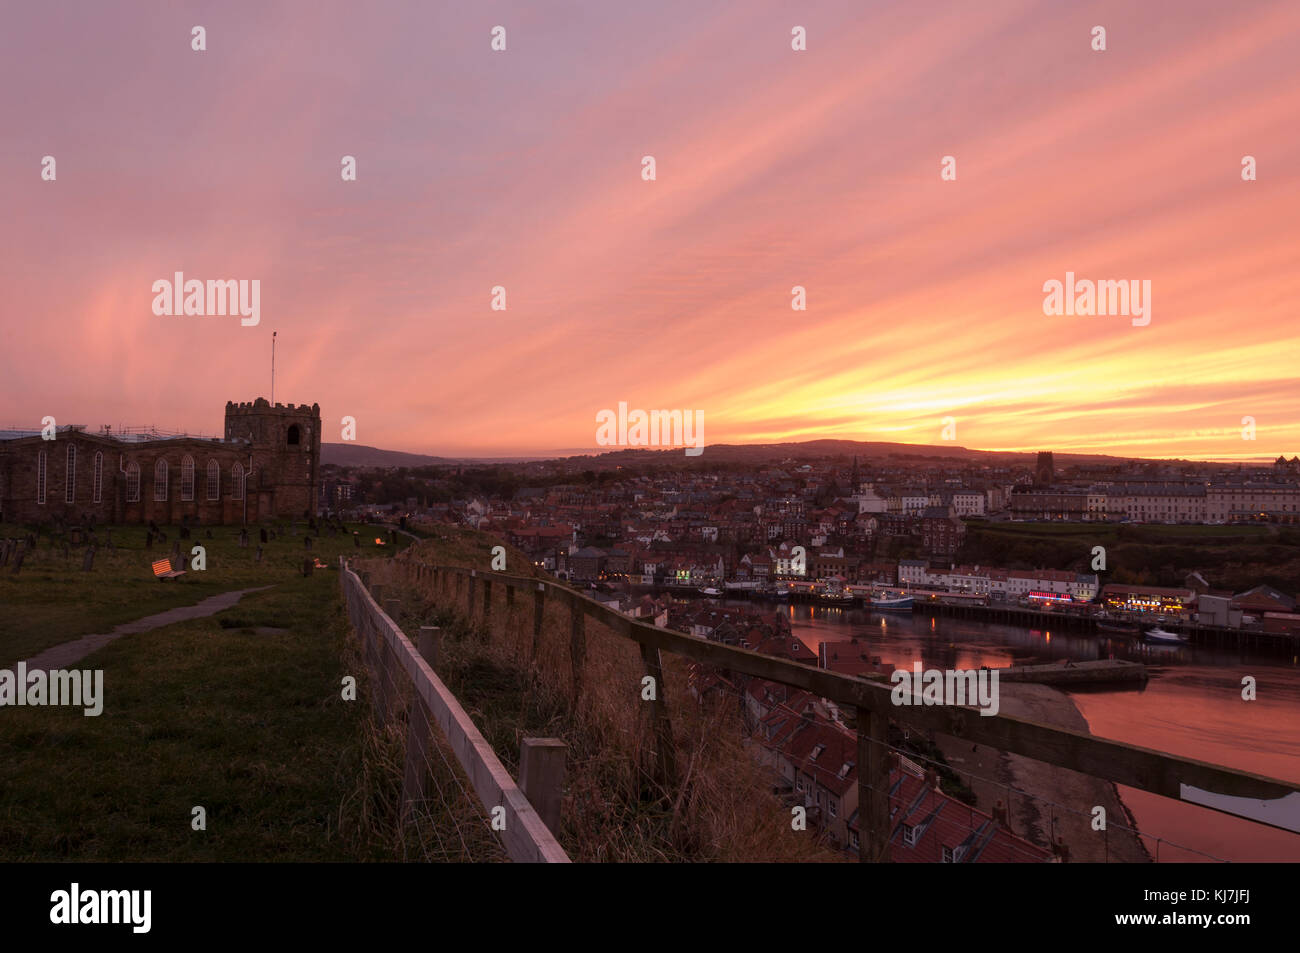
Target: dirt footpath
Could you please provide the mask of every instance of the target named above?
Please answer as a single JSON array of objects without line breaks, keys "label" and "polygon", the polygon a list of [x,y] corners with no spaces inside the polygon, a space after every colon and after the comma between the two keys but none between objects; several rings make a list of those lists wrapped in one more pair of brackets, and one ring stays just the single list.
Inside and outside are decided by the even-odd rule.
[{"label": "dirt footpath", "polygon": [[146,631],[174,623],[212,615],[237,604],[245,594],[273,587],[264,586],[217,594],[192,605],[175,608],[117,626],[110,633],[89,635],[51,647],[25,662],[27,671],[61,669],[67,667],[122,636]]}]

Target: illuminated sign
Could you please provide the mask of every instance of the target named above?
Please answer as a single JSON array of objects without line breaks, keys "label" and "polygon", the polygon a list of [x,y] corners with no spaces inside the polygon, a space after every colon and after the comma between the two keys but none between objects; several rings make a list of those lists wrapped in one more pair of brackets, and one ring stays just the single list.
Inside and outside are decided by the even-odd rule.
[{"label": "illuminated sign", "polygon": [[1072,597],[1068,594],[1064,594],[1048,592],[1038,592],[1032,591],[1028,594],[1028,598],[1044,601],[1057,602],[1063,602],[1067,603],[1072,601]]}]

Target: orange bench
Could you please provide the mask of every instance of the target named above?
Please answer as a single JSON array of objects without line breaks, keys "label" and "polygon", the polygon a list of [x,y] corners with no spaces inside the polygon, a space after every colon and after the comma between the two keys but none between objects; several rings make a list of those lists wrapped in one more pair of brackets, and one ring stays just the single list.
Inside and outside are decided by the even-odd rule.
[{"label": "orange bench", "polygon": [[172,569],[170,559],[164,558],[152,563],[152,567],[153,573],[157,579],[164,580],[178,577],[186,573],[182,570],[176,570]]}]

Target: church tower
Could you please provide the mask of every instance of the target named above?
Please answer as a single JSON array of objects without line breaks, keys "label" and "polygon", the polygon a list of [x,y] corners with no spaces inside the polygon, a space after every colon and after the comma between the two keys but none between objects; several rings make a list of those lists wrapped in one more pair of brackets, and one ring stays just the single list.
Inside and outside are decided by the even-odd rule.
[{"label": "church tower", "polygon": [[230,440],[247,440],[251,445],[253,471],[248,484],[248,493],[256,495],[258,515],[286,518],[301,518],[317,514],[320,486],[321,421],[319,405],[270,404],[264,397],[251,402],[226,404],[225,439]]}]

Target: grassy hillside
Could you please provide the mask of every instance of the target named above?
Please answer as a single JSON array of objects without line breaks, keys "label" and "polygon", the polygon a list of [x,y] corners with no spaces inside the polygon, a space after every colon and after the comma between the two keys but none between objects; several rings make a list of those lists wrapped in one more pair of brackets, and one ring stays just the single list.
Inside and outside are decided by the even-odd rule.
[{"label": "grassy hillside", "polygon": [[1241,591],[1263,582],[1291,595],[1300,592],[1300,529],[1265,525],[1224,526],[1127,524],[1036,523],[968,521],[966,541],[955,560],[965,563],[1020,569],[1050,568],[1090,572],[1095,545],[1105,547],[1107,571],[1101,575],[1104,582],[1178,586],[1191,571],[1200,571],[1214,588]]},{"label": "grassy hillside", "polygon": [[[228,526],[192,529],[190,540],[179,540],[179,527],[161,527],[168,539],[146,548],[146,526],[97,527],[99,546],[91,572],[82,572],[85,546],[69,546],[67,557],[63,555],[62,537],[46,532],[38,534],[37,548],[25,556],[20,573],[12,573],[14,560],[0,570],[0,666],[6,666],[50,647],[87,634],[109,632],[117,625],[179,606],[191,605],[217,593],[289,582],[301,577],[303,559],[312,557],[334,566],[340,554],[387,552],[374,544],[377,537],[389,540],[387,531],[373,525],[348,525],[341,535],[315,538],[310,552],[304,547],[305,525],[272,527],[275,537],[264,545],[262,562],[256,562],[260,528],[250,526],[248,548],[239,548],[239,528]],[[160,582],[153,575],[150,562],[170,556],[177,541],[186,555],[198,544],[206,550],[206,571],[191,571],[176,580]],[[0,537],[26,537],[31,528],[0,524]],[[409,542],[399,534],[394,541],[398,550]],[[116,551],[110,553],[104,545],[110,534]],[[360,548],[354,544],[352,532],[357,531]]]},{"label": "grassy hillside", "polygon": [[[342,607],[334,568],[301,575],[302,537],[289,536],[269,543],[263,565],[257,566],[229,527],[213,531],[206,573],[191,572],[178,583],[158,583],[150,573],[141,530],[115,530],[114,541],[130,545],[114,559],[97,559],[93,573],[81,574],[79,556],[68,567],[46,539],[18,576],[0,576],[4,624],[0,648],[8,662],[79,634],[108,631],[110,621],[135,618],[227,589],[271,585],[216,615],[122,637],[70,667],[103,670],[103,713],[93,718],[69,707],[5,707],[0,714],[0,862],[33,860],[320,861],[401,859],[400,845],[383,820],[396,793],[376,779],[375,763],[383,748],[375,736],[365,698],[364,673]],[[341,552],[356,551],[349,535],[319,538],[313,552],[332,567]],[[361,681],[360,701],[343,701],[341,687],[345,674]],[[195,806],[206,810],[206,831],[192,829]]]}]

